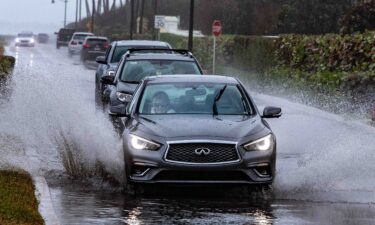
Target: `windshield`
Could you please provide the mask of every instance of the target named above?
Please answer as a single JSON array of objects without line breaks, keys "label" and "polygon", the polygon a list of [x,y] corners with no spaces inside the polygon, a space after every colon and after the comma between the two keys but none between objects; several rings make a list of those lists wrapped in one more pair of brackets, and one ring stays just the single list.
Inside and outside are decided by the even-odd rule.
[{"label": "windshield", "polygon": [[74,35],[73,39],[76,40],[84,40],[87,36],[91,36],[92,35],[84,34],[77,34],[79,35]]},{"label": "windshield", "polygon": [[114,51],[111,61],[111,63],[117,63],[120,61],[122,56],[130,49],[156,49],[154,48],[161,49],[170,49],[166,46],[117,46]]},{"label": "windshield", "polygon": [[87,39],[87,43],[90,44],[95,45],[99,44],[102,45],[107,43],[109,42],[105,39],[97,39],[89,38],[91,39]]},{"label": "windshield", "polygon": [[33,37],[33,34],[31,33],[22,33],[18,34],[18,37]]},{"label": "windshield", "polygon": [[162,60],[140,60],[136,61],[126,61],[124,68],[121,73],[120,79],[125,82],[138,82],[148,76],[159,75],[187,74],[193,74],[200,75],[201,73],[199,69],[197,64],[193,61],[184,61]]},{"label": "windshield", "polygon": [[[198,83],[165,83],[163,84],[151,84],[146,87],[141,98],[138,113],[143,114],[214,114],[213,108],[215,100],[215,96],[223,89],[224,84]],[[220,97],[216,102],[217,115],[247,115],[252,114],[251,108],[242,93],[236,85],[230,85],[228,84]]]}]

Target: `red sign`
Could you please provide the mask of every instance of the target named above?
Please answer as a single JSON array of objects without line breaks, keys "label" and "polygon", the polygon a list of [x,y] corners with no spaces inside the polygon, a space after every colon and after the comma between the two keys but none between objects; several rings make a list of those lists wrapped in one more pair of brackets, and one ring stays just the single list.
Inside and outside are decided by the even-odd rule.
[{"label": "red sign", "polygon": [[221,35],[222,31],[221,21],[219,20],[214,20],[214,21],[212,25],[212,34],[217,37]]}]

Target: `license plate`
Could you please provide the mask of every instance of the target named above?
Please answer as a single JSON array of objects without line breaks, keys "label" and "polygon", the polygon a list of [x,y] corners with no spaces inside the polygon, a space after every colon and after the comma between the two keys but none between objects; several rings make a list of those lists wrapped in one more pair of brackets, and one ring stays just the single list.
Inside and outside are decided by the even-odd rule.
[{"label": "license plate", "polygon": [[101,48],[97,46],[93,49],[96,51],[100,51],[101,49]]}]

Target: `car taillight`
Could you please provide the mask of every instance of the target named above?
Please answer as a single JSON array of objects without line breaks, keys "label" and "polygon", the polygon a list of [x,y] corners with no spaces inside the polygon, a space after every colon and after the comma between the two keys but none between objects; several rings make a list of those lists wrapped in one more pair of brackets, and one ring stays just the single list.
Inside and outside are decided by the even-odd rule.
[{"label": "car taillight", "polygon": [[109,44],[107,43],[106,44],[105,42],[104,47],[106,50],[109,46]]},{"label": "car taillight", "polygon": [[84,43],[83,48],[89,48],[91,46],[89,44],[85,44]]}]

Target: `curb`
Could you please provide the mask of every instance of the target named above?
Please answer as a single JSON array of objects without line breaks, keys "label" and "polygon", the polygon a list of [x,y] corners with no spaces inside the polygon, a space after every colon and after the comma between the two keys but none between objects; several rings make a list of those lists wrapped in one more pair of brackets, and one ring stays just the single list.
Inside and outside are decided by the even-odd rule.
[{"label": "curb", "polygon": [[36,196],[39,202],[39,206],[38,209],[45,222],[45,225],[61,225],[61,224],[58,218],[54,209],[50,192],[48,185],[44,177],[40,176],[33,176],[33,179],[36,190],[35,191]]}]

